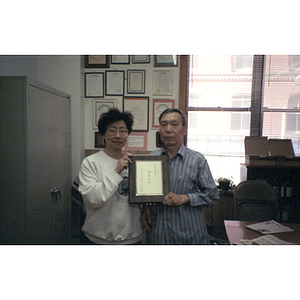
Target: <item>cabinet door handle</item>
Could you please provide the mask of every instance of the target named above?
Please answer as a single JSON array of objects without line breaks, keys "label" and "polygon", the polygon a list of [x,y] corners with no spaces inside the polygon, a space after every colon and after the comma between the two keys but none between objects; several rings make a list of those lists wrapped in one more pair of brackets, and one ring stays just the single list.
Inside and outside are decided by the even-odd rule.
[{"label": "cabinet door handle", "polygon": [[59,189],[56,194],[58,197],[58,201],[61,201],[61,193]]},{"label": "cabinet door handle", "polygon": [[57,203],[58,200],[61,201],[61,195],[60,190],[55,187],[51,190],[51,195],[53,202]]}]

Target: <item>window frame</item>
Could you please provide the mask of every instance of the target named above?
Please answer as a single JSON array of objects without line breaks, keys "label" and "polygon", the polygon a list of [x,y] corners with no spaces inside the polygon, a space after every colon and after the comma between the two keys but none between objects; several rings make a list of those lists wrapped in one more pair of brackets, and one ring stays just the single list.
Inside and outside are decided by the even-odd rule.
[{"label": "window frame", "polygon": [[[185,112],[187,120],[187,125],[188,123],[188,112],[191,111],[218,111],[239,112],[251,112],[251,108],[247,108],[227,107],[190,107],[188,106],[189,84],[189,77],[190,59],[190,55],[181,55],[180,60],[180,73],[179,96],[179,109]],[[187,138],[186,136],[184,143],[186,146],[187,144]],[[251,94],[251,100],[252,98],[252,92]]]},{"label": "window frame", "polygon": [[262,107],[263,93],[263,86],[264,82],[263,79],[264,71],[265,55],[254,55],[253,60],[252,84],[251,97],[251,108],[221,107],[188,107],[189,80],[190,55],[181,55],[180,60],[180,73],[179,96],[179,109],[185,112],[188,119],[188,111],[224,111],[241,112],[250,111],[250,136],[262,136],[262,125],[263,111]]},{"label": "window frame", "polygon": [[[280,109],[263,107],[264,88],[266,72],[265,67],[266,55],[254,55],[253,58],[252,84],[251,93],[251,108],[245,108],[211,107],[188,107],[189,82],[190,55],[180,55],[180,73],[179,96],[179,109],[185,112],[187,119],[189,111],[220,111],[241,112],[250,111],[250,136],[262,136],[263,128],[263,118],[265,113],[271,112],[300,113],[300,108],[287,109]],[[187,136],[185,140],[185,146],[187,143]]]}]

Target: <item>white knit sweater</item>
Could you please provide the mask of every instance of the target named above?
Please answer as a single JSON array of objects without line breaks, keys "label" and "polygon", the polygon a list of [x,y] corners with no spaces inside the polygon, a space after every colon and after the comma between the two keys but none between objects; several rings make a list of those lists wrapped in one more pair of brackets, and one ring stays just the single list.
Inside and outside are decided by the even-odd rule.
[{"label": "white knit sweater", "polygon": [[86,218],[82,229],[86,236],[92,241],[98,244],[131,244],[141,241],[143,232],[140,221],[140,207],[136,204],[129,204],[128,196],[129,192],[128,175],[128,170],[124,170],[120,175],[113,170],[117,167],[118,160],[112,158],[103,151],[100,151],[95,154],[88,156],[83,160],[79,174],[79,190],[82,196],[86,206]]}]

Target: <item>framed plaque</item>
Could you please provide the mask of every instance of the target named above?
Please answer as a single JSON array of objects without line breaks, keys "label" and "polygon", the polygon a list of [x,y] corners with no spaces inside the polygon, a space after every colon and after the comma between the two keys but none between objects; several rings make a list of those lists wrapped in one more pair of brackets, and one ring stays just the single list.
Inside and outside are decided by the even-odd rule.
[{"label": "framed plaque", "polygon": [[129,136],[128,135],[127,140],[124,146],[124,150],[136,150],[147,151],[147,132],[131,132]]},{"label": "framed plaque", "polygon": [[178,55],[155,55],[154,58],[154,67],[177,67],[178,65]]},{"label": "framed plaque", "polygon": [[130,56],[132,57],[132,64],[139,64],[150,63],[150,55],[134,55]]},{"label": "framed plaque", "polygon": [[111,55],[111,64],[129,64],[130,62],[130,56],[128,55]]},{"label": "framed plaque", "polygon": [[163,143],[161,139],[160,131],[156,131],[156,147],[159,148],[163,147]]},{"label": "framed plaque", "polygon": [[99,132],[95,132],[95,148],[105,148],[104,137],[102,135],[101,136]]},{"label": "framed plaque", "polygon": [[110,63],[109,56],[107,55],[85,55],[85,68],[108,68],[110,67]]},{"label": "framed plaque", "polygon": [[169,177],[169,170],[168,155],[162,155],[158,156],[154,155],[148,155],[146,156],[138,155],[130,157],[133,163],[129,165],[129,203],[146,203],[163,202],[164,197],[168,194],[170,190]]}]

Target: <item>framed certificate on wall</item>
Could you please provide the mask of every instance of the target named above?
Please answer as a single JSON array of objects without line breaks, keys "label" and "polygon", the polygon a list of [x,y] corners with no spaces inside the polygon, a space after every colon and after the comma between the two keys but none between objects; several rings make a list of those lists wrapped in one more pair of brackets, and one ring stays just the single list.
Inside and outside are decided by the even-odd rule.
[{"label": "framed certificate on wall", "polygon": [[94,100],[93,107],[93,129],[98,129],[98,122],[100,117],[102,113],[106,112],[110,109],[115,107],[115,100],[107,100],[109,101],[101,100]]},{"label": "framed certificate on wall", "polygon": [[145,94],[145,70],[127,70],[127,93],[130,94]]},{"label": "framed certificate on wall", "polygon": [[159,128],[159,117],[161,113],[165,110],[169,108],[174,108],[174,99],[153,99],[153,103],[152,120],[152,128]]},{"label": "framed certificate on wall", "polygon": [[141,64],[150,63],[150,55],[131,55],[132,59],[132,63],[135,64]]},{"label": "framed certificate on wall", "polygon": [[111,64],[129,64],[130,62],[130,56],[128,55],[111,55]]},{"label": "framed certificate on wall", "polygon": [[105,94],[108,95],[119,96],[124,94],[124,75],[125,71],[114,71],[110,70],[105,72],[106,86],[105,90]]},{"label": "framed certificate on wall", "polygon": [[158,70],[160,71],[155,70],[154,72],[153,70],[153,95],[159,96],[160,95],[172,95],[172,94],[173,72],[170,70]]},{"label": "framed certificate on wall", "polygon": [[104,73],[102,72],[95,72],[91,73],[85,73],[85,96],[86,98],[90,98],[99,97],[99,98],[104,97]]},{"label": "framed certificate on wall", "polygon": [[134,116],[133,132],[137,132],[139,131],[143,132],[148,132],[149,130],[149,97],[127,96],[123,98],[123,110],[125,111],[129,111]]}]

